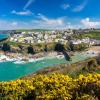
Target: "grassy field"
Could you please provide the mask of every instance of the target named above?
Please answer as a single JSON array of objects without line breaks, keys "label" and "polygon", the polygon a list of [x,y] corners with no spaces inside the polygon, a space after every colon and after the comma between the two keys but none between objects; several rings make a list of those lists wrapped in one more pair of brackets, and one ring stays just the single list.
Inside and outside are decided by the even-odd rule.
[{"label": "grassy field", "polygon": [[49,29],[18,29],[20,30],[16,30],[16,32],[24,32],[22,31],[26,32],[30,32],[28,31],[33,32],[42,32],[49,31],[53,31]]},{"label": "grassy field", "polygon": [[94,39],[100,39],[100,32],[97,32],[93,31],[82,35],[82,37],[88,37]]}]

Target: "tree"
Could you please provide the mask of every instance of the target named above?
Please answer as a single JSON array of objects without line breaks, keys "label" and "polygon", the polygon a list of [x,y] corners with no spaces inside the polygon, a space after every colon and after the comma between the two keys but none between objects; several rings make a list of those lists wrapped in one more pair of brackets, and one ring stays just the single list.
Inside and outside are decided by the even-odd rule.
[{"label": "tree", "polygon": [[23,50],[23,46],[22,45],[18,45],[18,47],[22,50]]},{"label": "tree", "polygon": [[74,51],[74,45],[70,40],[69,45],[69,47],[71,51]]},{"label": "tree", "polygon": [[55,45],[55,49],[54,50],[59,52],[63,52],[65,50],[64,45],[60,44],[62,43],[58,43]]},{"label": "tree", "polygon": [[35,52],[32,46],[30,45],[28,48],[28,53],[31,54],[35,54]]},{"label": "tree", "polygon": [[46,44],[44,50],[46,53],[48,50],[48,48]]},{"label": "tree", "polygon": [[65,59],[69,61],[71,59],[69,55],[66,53],[66,49],[65,49],[64,45],[63,45],[59,43],[58,42],[55,46],[55,51],[62,52],[65,58]]},{"label": "tree", "polygon": [[11,49],[10,45],[9,45],[6,43],[4,43],[2,47],[2,50],[6,52],[6,51],[10,51]]}]

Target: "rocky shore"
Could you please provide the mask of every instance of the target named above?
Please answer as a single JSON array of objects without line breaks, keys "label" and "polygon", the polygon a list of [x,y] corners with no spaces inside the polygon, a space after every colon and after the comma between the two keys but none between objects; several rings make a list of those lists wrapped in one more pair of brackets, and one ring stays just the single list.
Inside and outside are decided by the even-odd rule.
[{"label": "rocky shore", "polygon": [[23,63],[32,62],[44,59],[46,57],[55,57],[55,56],[59,58],[61,57],[65,57],[60,53],[54,52],[47,52],[49,53],[44,52],[32,55],[33,54],[26,54],[16,53],[6,52],[0,51],[0,62],[9,61],[17,61],[14,63]]}]

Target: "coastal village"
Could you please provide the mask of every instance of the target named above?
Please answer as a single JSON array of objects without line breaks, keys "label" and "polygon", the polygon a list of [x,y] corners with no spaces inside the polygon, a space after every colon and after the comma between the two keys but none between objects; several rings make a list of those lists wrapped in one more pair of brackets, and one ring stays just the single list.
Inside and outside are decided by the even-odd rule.
[{"label": "coastal village", "polygon": [[[76,38],[75,35],[79,35],[77,36],[79,37],[80,34],[86,34],[84,33],[88,31],[86,30],[76,30],[76,31],[71,29],[68,29],[64,30],[56,30],[50,31],[52,30],[46,31],[23,31],[19,32],[15,31],[11,33],[10,32],[10,36],[7,40],[7,41],[12,43],[15,44],[17,43],[33,45],[32,44],[38,45],[36,44],[43,44],[43,46],[47,45],[46,47],[46,53],[49,45],[49,43],[51,43],[55,44],[59,43],[63,45],[65,45],[71,43],[70,46],[75,46],[79,45],[82,49],[86,46],[86,48],[90,48],[92,46],[100,45],[100,40],[94,39],[88,38],[90,37],[78,38]],[[28,55],[24,53],[24,57],[23,54],[19,53],[16,52],[16,54],[12,52],[9,54],[10,53],[6,53],[5,57],[3,54],[0,58],[1,63],[3,61],[16,61],[15,63],[33,62],[36,61],[41,60],[44,56],[45,58],[45,53],[45,52],[41,51],[40,50],[37,54],[33,55],[31,55],[31,53]],[[53,55],[51,56],[56,56],[57,58],[61,58],[65,56],[61,53],[56,53],[55,51],[51,50],[46,54],[46,55],[50,56]],[[90,50],[83,54],[88,54],[92,56],[98,56],[96,55],[100,53],[97,49],[97,51]],[[70,53],[72,51],[74,51],[70,49],[70,50],[66,52],[69,52],[69,56],[70,55],[74,55],[76,51],[77,53],[79,51],[75,50],[75,52]],[[26,51],[22,49],[22,46],[24,45],[18,45],[18,48],[21,48],[23,52],[24,51]],[[82,48],[81,45],[83,44],[84,44]],[[40,46],[37,47],[40,49]],[[32,49],[33,49],[32,45],[31,48]],[[92,30],[87,30],[90,31]],[[77,48],[79,48],[78,46]],[[83,51],[84,53],[84,50]]]},{"label": "coastal village", "polygon": [[[59,43],[65,44],[69,41],[68,37],[72,37],[70,36],[77,34],[81,34],[81,32],[77,31],[76,30],[76,34],[72,29],[67,29],[65,30],[59,30],[51,31],[47,31],[41,32],[43,31],[39,32],[29,32],[31,31],[26,32],[24,31],[20,32],[16,32],[13,34],[11,34],[10,41],[11,42],[26,43],[31,44],[46,43],[50,43],[54,42],[56,43],[61,42]],[[90,46],[93,45],[100,44],[100,40],[91,39],[88,37],[87,37],[80,39],[76,39],[76,38],[69,40],[74,44],[88,43]],[[82,31],[83,33],[85,32],[83,31]]]},{"label": "coastal village", "polygon": [[73,31],[72,30],[60,31],[59,31],[55,30],[57,31],[52,31],[38,32],[23,32],[25,31],[21,32],[17,32],[13,35],[11,36],[10,41],[12,42],[27,43],[31,43],[35,44],[40,43],[48,43],[57,42],[66,43],[67,41],[67,37],[72,35],[73,33]]}]

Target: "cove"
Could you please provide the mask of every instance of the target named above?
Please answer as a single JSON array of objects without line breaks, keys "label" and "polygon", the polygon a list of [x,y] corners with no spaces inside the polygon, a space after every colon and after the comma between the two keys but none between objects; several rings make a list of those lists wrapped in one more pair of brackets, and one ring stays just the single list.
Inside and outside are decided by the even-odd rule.
[{"label": "cove", "polygon": [[46,57],[43,59],[35,62],[29,63],[19,64],[15,64],[12,62],[0,62],[0,81],[8,81],[17,79],[29,74],[30,74],[44,68],[49,66],[53,67],[54,65],[65,64],[70,64],[75,63],[79,61],[82,61],[90,57],[90,55],[86,56],[88,55],[85,55],[77,53],[78,54],[74,54],[76,55],[71,57],[72,59],[72,61],[66,61],[65,58],[61,58],[59,59],[55,57]]}]

